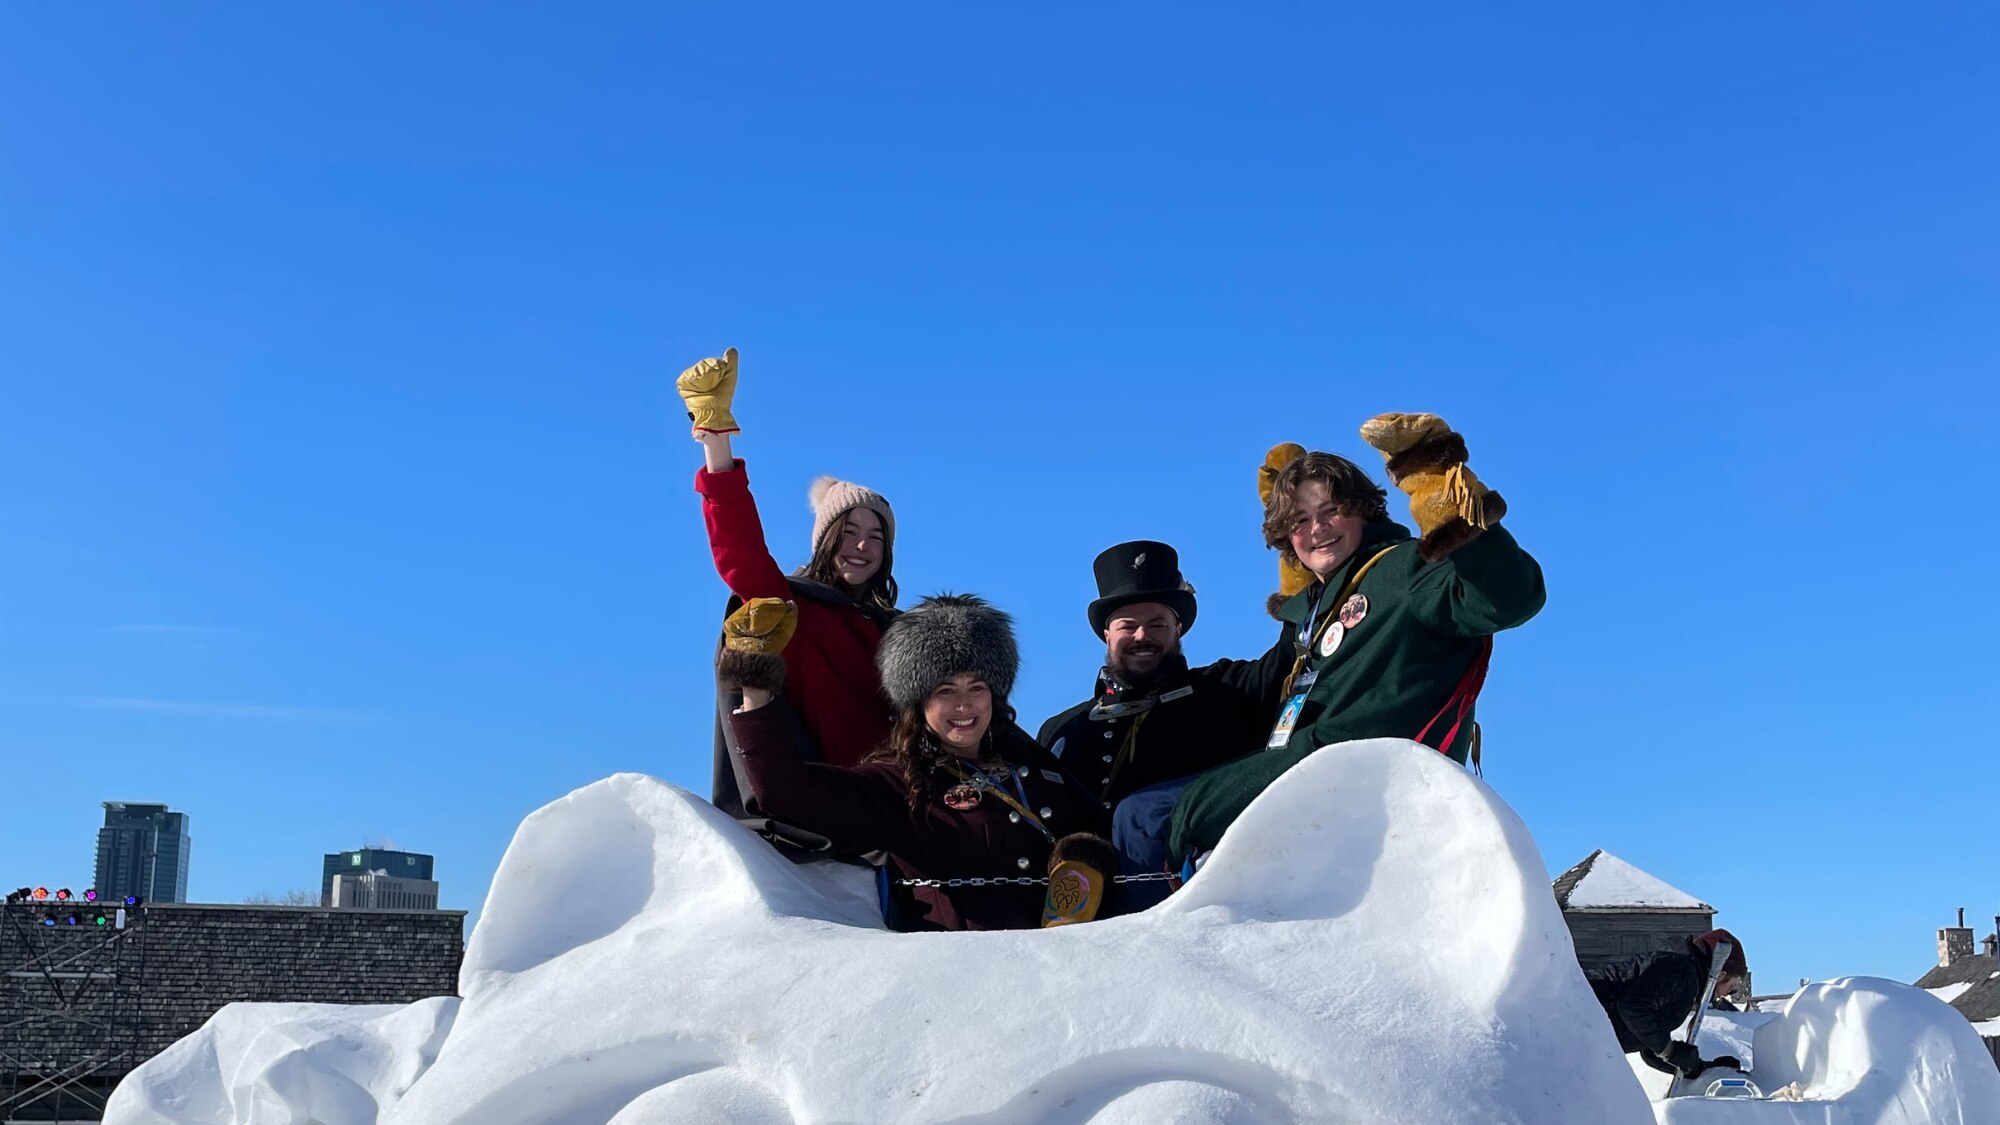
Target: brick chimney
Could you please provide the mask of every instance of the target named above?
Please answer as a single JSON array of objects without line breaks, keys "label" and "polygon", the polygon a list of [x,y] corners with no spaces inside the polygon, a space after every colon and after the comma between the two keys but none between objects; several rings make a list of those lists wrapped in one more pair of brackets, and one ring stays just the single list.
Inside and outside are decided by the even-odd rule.
[{"label": "brick chimney", "polygon": [[1938,929],[1939,967],[1947,967],[1959,960],[1974,955],[1973,930],[1964,926],[1964,911],[1962,907],[1958,909],[1958,926]]}]

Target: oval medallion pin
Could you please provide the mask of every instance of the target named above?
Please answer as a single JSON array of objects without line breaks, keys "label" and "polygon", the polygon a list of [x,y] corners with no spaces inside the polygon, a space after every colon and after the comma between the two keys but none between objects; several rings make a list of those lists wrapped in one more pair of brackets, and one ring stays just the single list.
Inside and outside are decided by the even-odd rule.
[{"label": "oval medallion pin", "polygon": [[1366,595],[1354,594],[1342,605],[1338,613],[1338,620],[1344,629],[1352,629],[1365,619],[1369,610],[1369,603]]},{"label": "oval medallion pin", "polygon": [[1319,652],[1322,658],[1332,655],[1341,643],[1346,630],[1338,620],[1328,625],[1319,642]]}]

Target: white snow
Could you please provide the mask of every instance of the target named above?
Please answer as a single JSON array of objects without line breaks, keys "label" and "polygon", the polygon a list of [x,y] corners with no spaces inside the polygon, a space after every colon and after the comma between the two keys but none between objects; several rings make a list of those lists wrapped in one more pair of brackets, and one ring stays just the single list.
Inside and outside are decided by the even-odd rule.
[{"label": "white snow", "polygon": [[1333,746],[1294,769],[1252,805],[1197,877],[1148,914],[1044,932],[894,935],[881,929],[867,872],[829,865],[796,866],[693,795],[629,773],[583,788],[529,816],[503,859],[461,972],[462,1001],[434,1000],[400,1009],[236,1004],[128,1078],[114,1097],[106,1125],[668,1125],[935,1121],[1072,1125],[1295,1122],[1633,1125],[1748,1120],[1697,1114],[1775,1111],[1768,1121],[1884,1125],[2000,1121],[2000,1079],[1961,1016],[1915,990],[1864,980],[1815,986],[1748,1034],[1763,1079],[1798,1080],[1827,1098],[1809,1118],[1795,1104],[1647,1103],[1583,979],[1528,831],[1482,781],[1415,743],[1381,740]]},{"label": "white snow", "polygon": [[[1702,1055],[1738,1054],[1749,1068],[1749,1076],[1766,1095],[1792,1086],[1801,1098],[1797,1101],[1679,1098],[1654,1102],[1659,1125],[1989,1125],[2000,1120],[2000,1075],[1974,1029],[1957,1011],[1912,986],[1874,978],[1852,977],[1805,986],[1780,1013],[1716,1014],[1703,1024]],[[1712,1070],[1697,1086],[1727,1073]],[[1749,1032],[1749,1053],[1742,1053],[1745,1031]]]},{"label": "white snow", "polygon": [[376,1121],[379,1110],[398,1100],[433,1061],[461,1002],[455,998],[433,998],[406,1005],[356,1005],[237,1003],[226,1006],[196,1032],[180,1040],[124,1078],[112,1097],[104,1120],[122,1125],[215,1125],[324,1122],[336,1125]]},{"label": "white snow", "polygon": [[1708,909],[1707,905],[1608,852],[1600,852],[1590,868],[1569,894],[1567,906],[1576,909],[1647,906],[1665,908]]},{"label": "white snow", "polygon": [[1972,988],[1975,982],[1960,982],[1924,990],[1943,1002],[1949,1004]]}]

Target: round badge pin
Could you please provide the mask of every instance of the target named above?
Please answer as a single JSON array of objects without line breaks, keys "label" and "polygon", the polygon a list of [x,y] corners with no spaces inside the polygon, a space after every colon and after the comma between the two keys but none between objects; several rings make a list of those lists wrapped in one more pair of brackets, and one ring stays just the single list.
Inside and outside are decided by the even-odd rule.
[{"label": "round badge pin", "polygon": [[1341,607],[1338,614],[1338,620],[1345,629],[1352,629],[1365,619],[1369,610],[1369,603],[1366,595],[1354,594]]},{"label": "round badge pin", "polygon": [[1322,657],[1330,657],[1339,646],[1345,634],[1345,629],[1340,622],[1336,621],[1328,625],[1319,642],[1319,652]]},{"label": "round badge pin", "polygon": [[968,811],[980,805],[982,796],[976,788],[969,784],[959,784],[948,788],[943,795],[943,801],[950,808],[957,811]]}]

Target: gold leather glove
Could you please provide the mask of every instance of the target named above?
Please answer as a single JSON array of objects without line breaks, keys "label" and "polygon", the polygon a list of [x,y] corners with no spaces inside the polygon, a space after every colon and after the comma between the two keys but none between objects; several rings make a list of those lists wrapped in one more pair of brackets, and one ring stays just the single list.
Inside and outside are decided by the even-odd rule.
[{"label": "gold leather glove", "polygon": [[1424,413],[1377,415],[1361,426],[1361,437],[1385,457],[1387,475],[1410,498],[1412,515],[1419,528],[1421,556],[1429,562],[1442,559],[1501,519],[1507,511],[1504,500],[1480,481],[1466,464],[1469,455],[1463,438],[1436,415]]},{"label": "gold leather glove", "polygon": [[697,431],[712,433],[740,433],[740,427],[730,412],[738,376],[738,354],[736,349],[729,347],[721,358],[707,358],[685,370],[677,379],[677,388]]},{"label": "gold leather glove", "polygon": [[[1293,461],[1305,455],[1307,451],[1299,443],[1285,442],[1271,447],[1258,470],[1258,491],[1260,500],[1267,508],[1279,474]],[[1267,601],[1267,609],[1274,618],[1279,608],[1292,597],[1312,584],[1314,577],[1301,563],[1288,555],[1282,555],[1279,563],[1280,587]]]},{"label": "gold leather glove", "polygon": [[795,602],[774,598],[757,598],[747,602],[724,621],[724,646],[738,652],[775,655],[781,653],[795,632],[798,618]]}]

